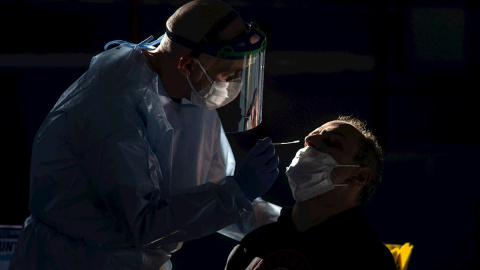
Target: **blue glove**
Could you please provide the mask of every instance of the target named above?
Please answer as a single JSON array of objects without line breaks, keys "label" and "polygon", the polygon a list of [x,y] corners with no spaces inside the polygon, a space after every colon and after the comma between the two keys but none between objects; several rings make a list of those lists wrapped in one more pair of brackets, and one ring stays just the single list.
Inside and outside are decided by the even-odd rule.
[{"label": "blue glove", "polygon": [[268,137],[258,141],[254,147],[250,150],[242,161],[238,166],[235,174],[235,178],[237,181],[246,197],[251,201],[265,194],[271,187],[277,178],[279,173],[278,168],[279,159],[275,152],[275,148],[272,144],[272,140]]}]

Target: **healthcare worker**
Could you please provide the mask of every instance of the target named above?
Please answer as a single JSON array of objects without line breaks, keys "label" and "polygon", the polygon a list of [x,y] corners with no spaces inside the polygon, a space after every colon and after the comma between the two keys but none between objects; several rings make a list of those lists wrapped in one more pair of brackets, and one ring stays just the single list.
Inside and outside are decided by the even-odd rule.
[{"label": "healthcare worker", "polygon": [[[254,127],[261,122],[264,62],[266,39],[263,33],[252,24],[244,23],[238,13],[218,0],[196,0],[183,5],[167,21],[165,35],[154,41],[150,38],[138,44],[117,41],[107,44],[105,51],[93,57],[89,69],[65,91],[47,116],[36,135],[32,152],[29,208],[31,215],[27,218],[10,263],[10,269],[171,269],[170,256],[186,241],[208,235],[218,231],[239,240],[255,227],[277,220],[279,208],[259,198],[272,186],[278,175],[278,159],[270,138],[260,139],[237,165],[225,134],[228,126],[230,131],[242,131]],[[216,108],[226,107],[225,119],[220,120]]]}]

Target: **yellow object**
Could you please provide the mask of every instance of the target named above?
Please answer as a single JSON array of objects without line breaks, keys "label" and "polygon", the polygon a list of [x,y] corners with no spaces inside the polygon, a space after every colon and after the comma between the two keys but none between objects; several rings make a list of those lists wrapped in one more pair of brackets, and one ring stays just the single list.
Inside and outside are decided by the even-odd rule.
[{"label": "yellow object", "polygon": [[390,251],[391,251],[392,255],[393,256],[398,270],[405,270],[407,269],[411,254],[413,247],[409,242],[406,242],[406,243],[402,245],[396,244],[385,244]]}]

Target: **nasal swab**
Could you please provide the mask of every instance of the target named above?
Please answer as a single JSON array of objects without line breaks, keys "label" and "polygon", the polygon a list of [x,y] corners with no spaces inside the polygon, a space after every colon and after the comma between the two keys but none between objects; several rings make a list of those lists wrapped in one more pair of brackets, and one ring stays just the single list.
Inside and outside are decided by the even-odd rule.
[{"label": "nasal swab", "polygon": [[272,145],[284,145],[289,144],[298,143],[301,141],[299,140],[294,140],[296,141],[286,142],[276,143],[272,143]]}]

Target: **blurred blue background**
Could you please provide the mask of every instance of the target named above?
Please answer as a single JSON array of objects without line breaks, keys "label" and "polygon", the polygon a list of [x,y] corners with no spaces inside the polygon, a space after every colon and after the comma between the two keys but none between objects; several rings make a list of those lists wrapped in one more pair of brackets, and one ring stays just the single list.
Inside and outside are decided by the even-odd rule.
[{"label": "blurred blue background", "polygon": [[[385,151],[384,181],[365,208],[384,243],[402,244],[409,241],[414,246],[408,270],[443,269],[479,269],[479,183],[478,102],[480,59],[480,3],[476,1],[393,1],[256,0],[248,1],[225,1],[239,11],[245,21],[256,21],[268,37],[265,77],[263,123],[257,128],[244,134],[228,134],[238,159],[259,138],[269,136],[276,142],[302,140],[310,131],[341,114],[353,115],[366,120],[370,129],[378,136]],[[120,1],[0,0],[0,95],[2,150],[0,199],[1,207],[0,224],[21,224],[28,214],[29,174],[30,151],[34,135],[48,112],[65,89],[86,71],[91,57],[101,52],[108,41],[120,39],[137,43],[152,35],[156,38],[165,31],[165,21],[174,10],[186,2],[178,0],[165,1],[143,0]],[[188,243],[172,257],[176,269],[206,268],[221,269],[235,242],[217,233]],[[266,200],[282,205],[294,204],[283,173],[301,144],[276,146],[280,159],[280,176],[273,188],[265,195]]]}]

